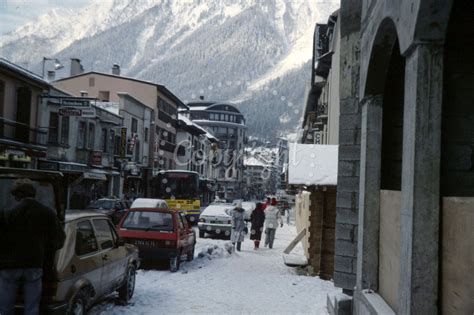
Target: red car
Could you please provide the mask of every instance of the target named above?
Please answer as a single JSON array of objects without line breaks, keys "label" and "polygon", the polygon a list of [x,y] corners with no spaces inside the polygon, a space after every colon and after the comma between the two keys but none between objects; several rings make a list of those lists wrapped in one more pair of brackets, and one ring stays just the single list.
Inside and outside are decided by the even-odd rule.
[{"label": "red car", "polygon": [[193,261],[196,241],[196,236],[194,231],[187,222],[184,213],[170,209],[154,208],[132,208],[127,211],[118,225],[118,229],[120,237],[124,238],[126,242],[134,245],[139,248],[139,255],[141,259],[146,261],[169,260],[171,273],[179,270],[180,263],[184,256],[189,261]]}]

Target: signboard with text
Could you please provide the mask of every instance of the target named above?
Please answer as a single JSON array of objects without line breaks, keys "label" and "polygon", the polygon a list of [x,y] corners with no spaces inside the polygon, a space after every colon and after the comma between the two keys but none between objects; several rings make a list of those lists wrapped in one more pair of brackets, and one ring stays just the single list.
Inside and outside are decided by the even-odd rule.
[{"label": "signboard with text", "polygon": [[121,129],[120,149],[120,157],[123,158],[124,158],[126,154],[127,144],[127,128],[124,127],[122,128]]},{"label": "signboard with text", "polygon": [[96,113],[94,108],[86,108],[66,107],[61,107],[63,108],[59,108],[59,115],[66,117],[77,117],[90,118],[94,118],[96,117]]},{"label": "signboard with text", "polygon": [[90,107],[90,100],[84,99],[65,98],[62,98],[60,101],[61,106],[76,107]]}]

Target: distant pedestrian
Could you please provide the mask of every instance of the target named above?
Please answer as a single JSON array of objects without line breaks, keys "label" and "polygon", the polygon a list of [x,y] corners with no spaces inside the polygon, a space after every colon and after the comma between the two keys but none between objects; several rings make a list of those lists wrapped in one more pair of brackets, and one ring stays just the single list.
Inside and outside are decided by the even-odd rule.
[{"label": "distant pedestrian", "polygon": [[18,203],[9,209],[0,209],[0,231],[1,235],[0,242],[2,249],[0,253],[0,314],[5,315],[14,314],[16,295],[19,287],[22,287],[25,314],[39,314],[39,310],[42,288],[43,267],[52,268],[55,252],[63,246],[65,235],[54,210],[47,207],[34,199],[36,195],[36,190],[31,180],[21,179],[14,183],[11,193]]},{"label": "distant pedestrian", "polygon": [[288,203],[285,202],[284,207],[284,213],[285,211],[287,225],[290,225],[290,223],[291,209],[288,204]]},{"label": "distant pedestrian", "polygon": [[241,251],[241,244],[244,240],[245,234],[244,230],[246,226],[245,219],[245,211],[242,207],[242,202],[239,201],[235,207],[232,212],[232,222],[231,241],[238,251]]},{"label": "distant pedestrian", "polygon": [[262,203],[257,203],[255,208],[251,214],[250,218],[251,222],[251,232],[250,239],[254,241],[254,248],[255,250],[259,248],[259,244],[261,240],[261,236],[263,229],[265,218],[265,214]]},{"label": "distant pedestrian", "polygon": [[265,231],[266,235],[265,240],[265,247],[268,246],[272,249],[276,231],[278,225],[283,226],[283,223],[280,211],[277,207],[277,202],[276,198],[271,198],[271,205],[265,209]]}]

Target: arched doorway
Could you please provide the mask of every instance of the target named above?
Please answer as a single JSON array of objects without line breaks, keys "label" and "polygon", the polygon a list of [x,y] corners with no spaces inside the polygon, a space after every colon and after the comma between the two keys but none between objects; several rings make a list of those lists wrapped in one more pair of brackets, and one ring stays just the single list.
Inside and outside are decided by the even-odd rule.
[{"label": "arched doorway", "polygon": [[443,108],[442,123],[441,194],[442,199],[441,232],[442,237],[441,246],[441,309],[443,314],[472,314],[474,310],[474,275],[471,270],[474,265],[474,108],[474,45],[474,20],[472,16],[474,5],[472,1],[454,0],[447,31],[444,49]]},{"label": "arched doorway", "polygon": [[360,214],[363,218],[359,242],[362,242],[362,251],[359,250],[358,257],[357,285],[359,289],[369,289],[377,291],[394,311],[398,311],[400,262],[400,226],[402,170],[405,79],[405,58],[401,55],[395,23],[387,17],[380,25],[372,47],[362,103],[361,171]]}]

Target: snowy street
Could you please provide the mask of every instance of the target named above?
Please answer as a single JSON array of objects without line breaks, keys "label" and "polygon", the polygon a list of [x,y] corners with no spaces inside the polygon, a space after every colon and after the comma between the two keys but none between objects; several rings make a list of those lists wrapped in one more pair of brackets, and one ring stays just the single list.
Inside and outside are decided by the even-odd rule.
[{"label": "snowy street", "polygon": [[[319,314],[327,314],[326,305],[327,294],[341,292],[332,283],[315,277],[297,275],[295,269],[285,266],[282,259],[282,252],[296,234],[295,226],[278,228],[273,249],[263,248],[254,251],[253,242],[246,238],[242,246],[242,251],[231,255],[225,250],[226,240],[206,239],[198,239],[194,262],[182,262],[180,272],[171,273],[163,268],[159,270],[138,270],[135,293],[130,305],[124,306],[116,305],[111,298],[92,308],[91,314]],[[302,253],[302,248],[299,243],[292,253]],[[213,248],[211,255],[208,248]]]}]

